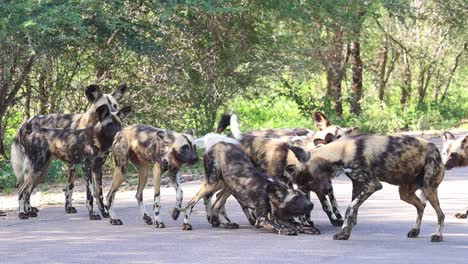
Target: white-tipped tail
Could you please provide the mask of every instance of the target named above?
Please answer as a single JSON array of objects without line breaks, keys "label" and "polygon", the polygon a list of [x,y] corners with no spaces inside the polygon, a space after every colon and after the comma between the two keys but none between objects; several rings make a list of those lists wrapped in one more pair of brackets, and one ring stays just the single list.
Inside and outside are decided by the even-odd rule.
[{"label": "white-tipped tail", "polygon": [[239,125],[237,118],[238,117],[234,114],[233,113],[230,119],[230,124],[231,130],[233,137],[237,140],[241,140],[242,138],[242,134],[240,130]]},{"label": "white-tipped tail", "polygon": [[17,185],[21,184],[22,183],[24,179],[24,175],[29,162],[29,159],[26,157],[23,146],[16,140],[12,143],[11,150],[11,164],[15,175],[17,179]]},{"label": "white-tipped tail", "polygon": [[197,147],[204,149],[207,151],[217,143],[222,142],[234,144],[238,144],[238,141],[234,139],[221,134],[209,133],[202,137],[197,139],[194,141]]}]

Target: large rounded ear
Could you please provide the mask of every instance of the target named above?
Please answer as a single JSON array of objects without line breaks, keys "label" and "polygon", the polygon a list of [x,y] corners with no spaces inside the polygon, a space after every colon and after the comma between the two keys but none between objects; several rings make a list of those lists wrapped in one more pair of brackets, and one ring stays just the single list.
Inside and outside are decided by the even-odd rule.
[{"label": "large rounded ear", "polygon": [[117,90],[114,91],[111,95],[118,101],[120,101],[123,97],[124,96],[127,89],[128,88],[126,84],[123,84],[119,86]]},{"label": "large rounded ear", "polygon": [[446,131],[444,131],[442,136],[443,142],[446,142],[450,140],[455,140],[455,136],[450,132]]},{"label": "large rounded ear", "polygon": [[158,137],[162,140],[164,144],[169,145],[171,144],[172,140],[171,140],[169,135],[167,131],[165,130],[158,130],[157,133],[156,133]]},{"label": "large rounded ear", "polygon": [[102,98],[102,93],[99,86],[97,85],[90,85],[86,88],[85,93],[85,94],[88,100],[92,103],[96,102],[101,96]]},{"label": "large rounded ear", "polygon": [[319,112],[314,112],[314,119],[316,127],[320,130],[322,130],[331,125],[331,124],[328,119],[323,113]]},{"label": "large rounded ear", "polygon": [[269,184],[268,184],[266,188],[266,192],[267,192],[269,197],[272,202],[277,204],[283,202],[285,197],[287,194],[284,193],[284,190],[279,183],[273,182]]},{"label": "large rounded ear", "polygon": [[284,146],[293,152],[298,160],[301,162],[306,162],[310,159],[311,155],[312,154],[308,151],[305,151],[303,148],[295,146],[293,146],[289,144],[284,144]]},{"label": "large rounded ear", "polygon": [[195,137],[195,129],[191,128],[193,129],[189,129],[184,133],[191,136],[194,137]]},{"label": "large rounded ear", "polygon": [[346,129],[344,133],[346,135],[350,135],[358,132],[358,127],[352,127],[347,129]]},{"label": "large rounded ear", "polygon": [[229,113],[224,113],[221,118],[218,124],[218,126],[216,130],[216,133],[220,133],[224,131],[229,125],[230,127],[231,116],[234,114],[231,112]]},{"label": "large rounded ear", "polygon": [[131,112],[132,111],[131,106],[127,106],[127,107],[122,108],[117,114],[118,117],[122,120],[126,118]]},{"label": "large rounded ear", "polygon": [[335,140],[336,137],[332,134],[331,133],[327,133],[325,137],[325,143],[327,144]]},{"label": "large rounded ear", "polygon": [[96,113],[99,121],[101,122],[105,120],[110,114],[110,113],[109,109],[107,105],[102,105],[96,109]]},{"label": "large rounded ear", "polygon": [[461,145],[462,149],[468,148],[468,135],[465,135],[461,142]]}]

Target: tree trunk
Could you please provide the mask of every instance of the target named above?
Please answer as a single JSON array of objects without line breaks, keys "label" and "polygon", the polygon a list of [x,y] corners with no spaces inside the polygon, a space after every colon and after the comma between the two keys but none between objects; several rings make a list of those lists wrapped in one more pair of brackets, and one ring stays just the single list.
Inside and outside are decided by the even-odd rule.
[{"label": "tree trunk", "polygon": [[380,101],[383,101],[384,97],[385,90],[386,84],[385,80],[386,72],[386,68],[388,57],[388,48],[386,44],[384,44],[381,54],[382,58],[381,59],[380,69],[379,78],[378,97]]},{"label": "tree trunk", "polygon": [[463,46],[463,48],[457,56],[455,60],[455,63],[450,73],[449,78],[446,85],[444,92],[441,98],[441,102],[444,102],[445,99],[453,76],[459,64],[459,60],[464,51],[467,49],[468,43],[465,42]]},{"label": "tree trunk", "polygon": [[403,55],[404,69],[402,91],[400,101],[402,108],[404,108],[409,100],[411,92],[411,79],[412,75],[409,60],[408,62],[408,57],[405,51],[404,50]]},{"label": "tree trunk", "polygon": [[363,65],[362,61],[360,57],[360,41],[352,41],[350,48],[350,56],[352,67],[352,83],[351,87],[353,92],[351,96],[351,112],[357,115],[361,115],[361,108],[360,101],[362,97],[362,83],[363,69]]}]

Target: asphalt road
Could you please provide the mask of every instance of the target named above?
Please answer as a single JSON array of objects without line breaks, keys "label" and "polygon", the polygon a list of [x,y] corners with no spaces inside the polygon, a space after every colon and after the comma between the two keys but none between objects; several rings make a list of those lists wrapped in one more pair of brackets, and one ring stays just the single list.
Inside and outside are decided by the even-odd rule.
[{"label": "asphalt road", "polygon": [[[237,230],[227,230],[220,228],[212,228],[206,221],[202,201],[197,205],[191,219],[194,231],[181,231],[183,213],[177,222],[170,219],[170,212],[175,203],[175,191],[171,188],[162,189],[162,215],[166,229],[156,229],[145,224],[140,217],[133,191],[119,192],[116,197],[116,212],[124,222],[124,226],[111,226],[108,220],[88,221],[84,204],[77,204],[78,214],[65,214],[62,204],[54,206],[42,206],[37,219],[19,220],[13,211],[0,218],[0,263],[165,263],[379,263],[468,263],[468,220],[455,219],[453,215],[468,206],[468,168],[449,170],[439,190],[442,208],[447,217],[443,243],[430,243],[430,235],[436,230],[436,214],[428,203],[422,225],[420,237],[416,239],[409,239],[405,237],[415,221],[416,211],[414,207],[399,200],[397,187],[385,184],[383,189],[377,192],[360,208],[358,222],[349,241],[335,241],[331,238],[340,229],[331,225],[315,199],[315,207],[312,216],[322,234],[291,237],[267,233],[253,228],[249,225],[236,201],[231,198],[228,202],[228,213],[241,227]],[[343,215],[351,196],[350,181],[346,178],[334,179],[335,190]],[[196,192],[200,182],[183,183],[184,202],[188,201]],[[152,189],[147,189],[144,196],[149,210],[153,193]],[[8,200],[14,201],[15,197],[1,197],[4,210]],[[78,193],[75,197],[82,200],[83,194]]]}]

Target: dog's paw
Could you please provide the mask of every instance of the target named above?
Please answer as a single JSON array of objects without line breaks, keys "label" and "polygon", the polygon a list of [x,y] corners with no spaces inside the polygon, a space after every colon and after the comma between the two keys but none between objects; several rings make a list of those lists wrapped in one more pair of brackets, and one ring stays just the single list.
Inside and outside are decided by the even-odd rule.
[{"label": "dog's paw", "polygon": [[254,226],[256,222],[257,221],[253,218],[249,218],[248,220],[250,225]]},{"label": "dog's paw", "polygon": [[21,219],[28,219],[29,217],[30,216],[26,213],[22,213],[22,212],[18,214],[18,218]]},{"label": "dog's paw", "polygon": [[468,215],[465,213],[458,213],[454,215],[456,216],[455,217],[459,219],[466,219]]},{"label": "dog's paw", "polygon": [[154,227],[157,228],[165,228],[165,224],[164,223],[159,221],[155,221],[154,223]]},{"label": "dog's paw", "polygon": [[66,213],[73,214],[77,213],[77,211],[75,207],[70,206],[70,207],[65,208]]},{"label": "dog's paw", "polygon": [[224,223],[224,228],[227,229],[239,229],[239,225],[236,223],[226,223],[225,225]]},{"label": "dog's paw", "polygon": [[146,224],[151,225],[153,224],[153,221],[151,217],[150,217],[146,214],[144,214],[143,219]]},{"label": "dog's paw", "polygon": [[220,222],[218,218],[216,217],[212,217],[211,223],[212,225],[212,227],[219,227],[221,223]]},{"label": "dog's paw", "polygon": [[177,220],[180,214],[180,210],[178,208],[174,208],[172,212],[172,218],[173,220]]},{"label": "dog's paw", "polygon": [[431,236],[431,242],[439,242],[443,241],[443,236],[441,235],[435,234]]},{"label": "dog's paw", "polygon": [[414,228],[410,230],[407,235],[408,238],[417,238],[420,232],[420,231],[421,230],[417,229]]},{"label": "dog's paw", "polygon": [[296,236],[298,235],[297,231],[293,229],[286,228],[284,229],[279,230],[278,234],[280,234],[290,236]]},{"label": "dog's paw", "polygon": [[38,213],[39,211],[40,210],[36,207],[31,207],[30,210],[31,212]]},{"label": "dog's paw", "polygon": [[192,225],[188,224],[189,223],[184,223],[182,226],[182,230],[192,230]]},{"label": "dog's paw", "polygon": [[103,218],[110,218],[110,214],[107,212],[103,210],[102,212],[101,210],[101,214]]},{"label": "dog's paw", "polygon": [[335,240],[348,240],[350,236],[350,233],[343,230],[342,231],[334,235],[333,238]]},{"label": "dog's paw", "polygon": [[101,216],[97,214],[93,213],[95,212],[90,212],[89,215],[89,219],[92,220],[101,220]]},{"label": "dog's paw", "polygon": [[318,235],[322,234],[321,233],[317,228],[313,227],[304,227],[303,230],[305,234]]},{"label": "dog's paw", "polygon": [[337,219],[330,219],[331,224],[334,226],[335,226],[339,227],[343,225],[344,221],[343,219],[339,218]]},{"label": "dog's paw", "polygon": [[113,225],[123,225],[123,222],[119,219],[112,219],[111,217],[110,222],[110,224]]},{"label": "dog's paw", "polygon": [[30,211],[27,213],[29,217],[33,217],[33,218],[38,216],[37,213],[38,212]]}]

